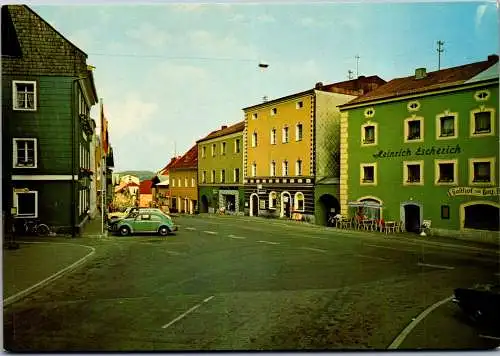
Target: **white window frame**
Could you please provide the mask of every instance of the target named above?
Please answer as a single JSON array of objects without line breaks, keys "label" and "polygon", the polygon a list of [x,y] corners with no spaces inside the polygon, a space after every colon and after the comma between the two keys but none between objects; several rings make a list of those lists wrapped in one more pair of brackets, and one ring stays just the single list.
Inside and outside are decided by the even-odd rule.
[{"label": "white window frame", "polygon": [[282,143],[288,143],[289,141],[289,130],[288,126],[284,126],[282,130]]},{"label": "white window frame", "polygon": [[[457,185],[458,183],[458,159],[446,160],[434,159],[435,165],[435,173],[434,184],[440,186],[450,186]],[[450,163],[454,165],[453,170],[454,174],[453,181],[451,182],[439,182],[440,174],[439,164],[448,164]]]},{"label": "white window frame", "polygon": [[[495,185],[496,179],[495,175],[496,169],[496,157],[487,157],[485,158],[469,158],[469,175],[468,182],[469,180],[469,185],[474,186],[490,186]],[[474,163],[486,163],[490,163],[490,180],[487,182],[474,182]]]},{"label": "white window frame", "polygon": [[295,164],[295,175],[298,176],[302,176],[302,162],[304,162],[300,159],[298,159]]},{"label": "white window frame", "polygon": [[[481,90],[479,90],[475,92],[474,97],[475,100],[480,102],[485,101],[486,101],[490,98],[490,94],[491,94],[489,90],[485,89]],[[481,95],[484,94],[485,94],[485,96],[484,98],[480,98],[480,94]]]},{"label": "white window frame", "polygon": [[[37,168],[38,166],[37,145],[37,139],[35,138],[13,138],[13,168],[26,168],[30,169]],[[17,162],[18,158],[17,154],[18,142],[20,141],[30,141],[34,142],[34,150],[33,165],[31,166],[27,166],[17,165]]]},{"label": "white window frame", "polygon": [[[302,141],[303,137],[303,124],[301,123],[297,123],[296,125],[295,136],[295,142]],[[300,130],[299,132],[299,128],[300,126]]]},{"label": "white window frame", "polygon": [[[377,173],[377,163],[375,162],[373,163],[361,163],[360,166],[360,176],[359,178],[360,182],[360,186],[375,186],[378,184]],[[373,167],[373,182],[364,182],[364,168],[367,167]]]},{"label": "white window frame", "polygon": [[257,173],[257,167],[256,163],[253,163],[251,169],[252,177],[256,177]]},{"label": "white window frame", "polygon": [[296,109],[300,110],[301,109],[304,107],[303,101],[301,100],[299,101],[297,101],[296,104]]},{"label": "white window frame", "polygon": [[195,187],[195,179],[193,176],[191,179],[191,187]]},{"label": "white window frame", "polygon": [[270,113],[271,116],[273,116],[277,115],[277,108],[271,108]]},{"label": "white window frame", "polygon": [[272,128],[274,129],[271,129],[270,140],[270,144],[275,145],[276,145],[276,139],[277,135],[276,132],[276,128]]},{"label": "white window frame", "polygon": [[240,139],[235,139],[234,144],[234,153],[240,153]]},{"label": "white window frame", "polygon": [[252,115],[252,119],[255,120],[258,118],[258,114],[257,113],[253,113]]},{"label": "white window frame", "polygon": [[[27,190],[29,191],[17,192],[14,191],[14,199],[13,204],[16,209],[17,209],[17,213],[16,218],[38,218],[38,191],[31,190]],[[35,196],[35,211],[34,215],[29,215],[25,214],[23,215],[19,214],[19,202],[18,195],[21,194],[34,194]]]},{"label": "white window frame", "polygon": [[181,178],[178,178],[178,187],[182,187],[181,182]]},{"label": "white window frame", "polygon": [[206,146],[203,146],[202,149],[202,158],[206,158]]},{"label": "white window frame", "polygon": [[212,144],[211,149],[212,157],[215,157],[216,153],[216,144],[214,144],[216,143]]},{"label": "white window frame", "polygon": [[175,178],[173,178],[171,179],[172,183],[172,187],[175,187]]},{"label": "white window frame", "polygon": [[[493,108],[481,106],[480,108],[476,109],[470,111],[470,137],[477,137],[494,136],[495,134],[495,128],[496,118],[495,116],[496,110]],[[476,129],[475,120],[475,114],[481,112],[490,112],[490,132],[480,133],[475,133]]]},{"label": "white window frame", "polygon": [[[304,212],[305,210],[305,198],[303,193],[301,192],[296,192],[294,195],[294,210],[297,211]],[[298,203],[299,197],[301,197],[303,202],[303,206],[302,209],[299,210]]]},{"label": "white window frame", "polygon": [[257,147],[258,141],[258,137],[257,132],[253,132],[252,135],[252,143],[251,141],[252,147]]},{"label": "white window frame", "polygon": [[[31,81],[13,80],[12,83],[12,107],[14,111],[36,111],[37,109],[37,82],[35,81]],[[22,108],[17,106],[17,95],[18,93],[17,88],[17,84],[32,84],[33,86],[33,108]]]},{"label": "white window frame", "polygon": [[221,155],[226,155],[226,142],[221,142]]},{"label": "white window frame", "polygon": [[270,164],[270,175],[271,177],[275,177],[276,175],[276,162],[274,161],[273,160]]},{"label": "white window frame", "polygon": [[[268,196],[268,205],[269,209],[276,209],[276,204],[278,200],[278,196],[276,192],[275,191],[271,191]],[[274,193],[275,200],[276,200],[273,205],[273,201],[272,197]]]},{"label": "white window frame", "polygon": [[289,168],[288,165],[288,161],[286,160],[285,159],[282,163],[282,176],[288,176],[289,171],[288,173]]},{"label": "white window frame", "polygon": [[[378,144],[378,123],[369,121],[362,125],[361,126],[361,146],[365,147],[374,146]],[[370,143],[365,143],[366,137],[366,132],[365,128],[367,127],[371,127],[372,125],[374,128],[374,142]]]},{"label": "white window frame", "polygon": [[[436,116],[436,140],[445,140],[454,139],[458,138],[459,135],[458,130],[459,129],[458,125],[459,117],[458,119],[458,114],[459,113],[446,111],[437,115]],[[441,131],[442,127],[441,118],[445,117],[449,117],[447,116],[454,117],[454,135],[450,136],[441,136]]]},{"label": "white window frame", "polygon": [[203,172],[202,170],[202,183],[206,183],[206,173],[208,173],[204,170]]},{"label": "white window frame", "polygon": [[[404,143],[424,142],[424,133],[425,132],[424,127],[424,118],[422,117],[418,117],[414,115],[414,116],[405,119],[404,122]],[[420,121],[420,138],[418,139],[408,139],[409,131],[409,122],[412,121]]]},{"label": "white window frame", "polygon": [[[424,184],[424,163],[423,159],[418,161],[403,161],[403,185],[406,186],[423,186]],[[408,175],[409,177],[408,166],[411,165],[418,165],[420,170],[420,180],[417,182],[408,182]]]},{"label": "white window frame", "polygon": [[185,186],[184,184],[185,187],[189,187],[188,183],[188,179],[186,176],[184,179]]}]

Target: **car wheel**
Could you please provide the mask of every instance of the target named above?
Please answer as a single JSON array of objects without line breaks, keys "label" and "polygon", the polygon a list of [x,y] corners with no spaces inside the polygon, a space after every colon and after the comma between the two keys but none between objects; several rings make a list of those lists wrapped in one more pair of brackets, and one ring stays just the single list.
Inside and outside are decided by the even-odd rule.
[{"label": "car wheel", "polygon": [[119,231],[120,231],[120,235],[123,236],[128,236],[130,233],[130,229],[126,226],[122,226]]},{"label": "car wheel", "polygon": [[161,226],[158,231],[161,236],[167,236],[169,233],[169,229],[165,226]]}]

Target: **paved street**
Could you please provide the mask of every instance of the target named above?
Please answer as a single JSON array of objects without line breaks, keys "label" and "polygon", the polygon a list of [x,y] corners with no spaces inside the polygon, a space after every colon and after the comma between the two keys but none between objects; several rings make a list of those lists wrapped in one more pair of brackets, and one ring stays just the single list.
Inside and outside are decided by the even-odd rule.
[{"label": "paved street", "polygon": [[[89,238],[74,239],[74,243],[95,247],[95,255],[86,264],[26,298],[4,309],[4,348],[14,351],[93,351],[204,350],[386,349],[412,320],[432,305],[450,297],[456,287],[499,281],[498,251],[470,244],[455,245],[448,243],[404,238],[393,235],[338,230],[270,220],[233,217],[186,216],[174,219],[181,226],[176,235],[163,238],[156,236]],[[397,348],[460,349],[490,348],[500,345],[499,341],[481,337],[461,319],[458,308],[449,301],[434,310],[405,337]]]}]

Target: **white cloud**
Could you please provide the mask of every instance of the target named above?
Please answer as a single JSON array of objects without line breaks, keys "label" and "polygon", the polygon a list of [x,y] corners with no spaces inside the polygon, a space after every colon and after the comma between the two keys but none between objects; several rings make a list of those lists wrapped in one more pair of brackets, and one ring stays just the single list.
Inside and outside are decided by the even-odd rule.
[{"label": "white cloud", "polygon": [[270,23],[276,22],[275,18],[273,16],[266,14],[262,14],[257,17],[257,20],[261,22]]},{"label": "white cloud", "polygon": [[475,22],[476,28],[480,26],[484,14],[487,8],[487,5],[483,4],[477,7],[476,12]]},{"label": "white cloud", "polygon": [[177,91],[179,86],[185,84],[192,87],[194,82],[203,82],[209,79],[208,73],[202,68],[196,66],[188,65],[181,65],[165,61],[159,65],[154,72],[154,76],[159,76],[169,84],[169,86],[175,86]]},{"label": "white cloud", "polygon": [[194,3],[186,3],[182,4],[174,4],[173,7],[176,10],[186,12],[200,11],[204,9],[205,8],[204,4]]},{"label": "white cloud", "polygon": [[230,22],[242,23],[247,21],[247,19],[244,15],[240,14],[235,14],[227,20]]},{"label": "white cloud", "polygon": [[133,39],[139,40],[148,45],[152,47],[157,47],[163,45],[170,40],[170,36],[165,32],[155,27],[148,23],[142,23],[139,27],[132,29],[128,30],[126,33],[127,36]]},{"label": "white cloud", "polygon": [[204,53],[206,55],[221,57],[236,58],[238,57],[248,59],[254,58],[256,51],[253,45],[244,44],[231,34],[219,35],[202,30],[197,30],[186,34],[190,45],[198,52]]}]

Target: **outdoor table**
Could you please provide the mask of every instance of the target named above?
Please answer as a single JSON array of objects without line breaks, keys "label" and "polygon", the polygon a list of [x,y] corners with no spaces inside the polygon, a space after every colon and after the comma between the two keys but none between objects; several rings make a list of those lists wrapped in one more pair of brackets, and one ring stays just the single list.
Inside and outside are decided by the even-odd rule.
[{"label": "outdoor table", "polygon": [[386,234],[390,231],[395,232],[396,226],[396,222],[394,221],[386,221],[384,225],[384,230]]}]

